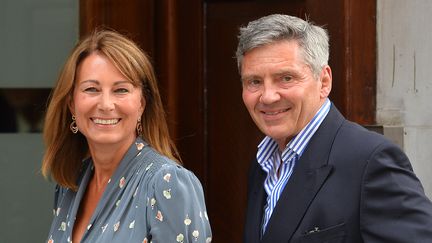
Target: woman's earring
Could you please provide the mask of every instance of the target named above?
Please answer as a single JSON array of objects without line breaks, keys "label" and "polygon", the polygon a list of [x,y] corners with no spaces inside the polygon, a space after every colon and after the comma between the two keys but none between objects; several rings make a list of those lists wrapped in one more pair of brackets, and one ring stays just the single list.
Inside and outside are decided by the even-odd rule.
[{"label": "woman's earring", "polygon": [[139,118],[137,122],[136,129],[138,135],[141,135],[142,133],[142,129],[141,118]]},{"label": "woman's earring", "polygon": [[78,128],[76,122],[76,118],[73,114],[72,116],[72,121],[70,125],[70,129],[72,132],[72,133],[76,134],[78,132]]}]

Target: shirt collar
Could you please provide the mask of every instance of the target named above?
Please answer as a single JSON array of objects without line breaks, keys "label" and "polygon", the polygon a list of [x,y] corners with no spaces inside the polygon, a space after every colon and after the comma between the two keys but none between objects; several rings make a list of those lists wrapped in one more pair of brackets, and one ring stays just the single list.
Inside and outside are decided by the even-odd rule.
[{"label": "shirt collar", "polygon": [[[323,105],[320,108],[309,123],[288,143],[282,153],[281,157],[284,162],[286,162],[294,155],[300,157],[305,149],[307,144],[322,122],[328,113],[330,109],[331,103],[329,99],[327,98]],[[278,145],[276,141],[267,135],[258,145],[257,158],[258,163],[262,166],[272,157],[275,152],[278,152]]]}]

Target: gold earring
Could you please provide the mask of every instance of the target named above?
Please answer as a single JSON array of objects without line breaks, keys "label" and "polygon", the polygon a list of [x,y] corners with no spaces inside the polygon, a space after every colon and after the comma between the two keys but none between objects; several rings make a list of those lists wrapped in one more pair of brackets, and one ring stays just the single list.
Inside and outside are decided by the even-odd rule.
[{"label": "gold earring", "polygon": [[70,125],[70,129],[72,132],[72,133],[76,134],[78,131],[78,127],[76,123],[76,118],[73,114],[72,116],[72,121]]},{"label": "gold earring", "polygon": [[138,135],[141,135],[142,133],[142,129],[141,118],[139,118],[137,122],[136,129]]}]

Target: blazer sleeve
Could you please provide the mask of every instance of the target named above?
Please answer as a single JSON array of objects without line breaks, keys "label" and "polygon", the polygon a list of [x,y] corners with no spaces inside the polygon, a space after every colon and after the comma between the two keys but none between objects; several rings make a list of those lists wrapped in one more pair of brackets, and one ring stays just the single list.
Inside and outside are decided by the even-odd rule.
[{"label": "blazer sleeve", "polygon": [[405,154],[396,146],[388,142],[385,142],[376,148],[367,163],[367,166],[363,176],[363,182],[361,194],[360,219],[361,231],[364,242],[412,242],[421,243],[432,242],[432,204],[425,194],[422,186],[419,180],[414,173],[409,160]]}]

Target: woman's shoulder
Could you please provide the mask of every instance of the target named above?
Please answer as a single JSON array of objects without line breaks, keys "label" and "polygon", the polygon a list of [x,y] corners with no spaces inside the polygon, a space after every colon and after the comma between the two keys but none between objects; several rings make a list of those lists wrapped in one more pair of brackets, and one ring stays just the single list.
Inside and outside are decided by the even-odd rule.
[{"label": "woman's shoulder", "polygon": [[147,143],[144,148],[139,152],[137,156],[139,163],[143,166],[145,166],[147,171],[149,170],[152,171],[166,164],[171,164],[175,163],[175,162],[163,155],[162,155],[149,145]]},{"label": "woman's shoulder", "polygon": [[149,145],[145,145],[145,146],[140,153],[138,157],[140,161],[145,168],[146,171],[154,172],[155,173],[163,169],[178,170],[186,170],[185,168],[175,161],[161,154]]},{"label": "woman's shoulder", "polygon": [[163,155],[162,155],[150,146],[146,145],[141,152],[139,159],[142,165],[141,171],[150,176],[154,179],[160,178],[165,176],[165,178],[171,175],[175,175],[180,176],[180,179],[185,177],[189,177],[193,180],[198,180],[194,174],[194,173],[184,167],[180,164],[173,160]]}]

